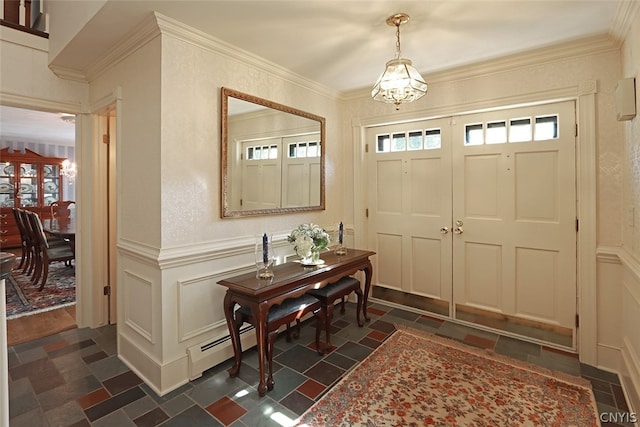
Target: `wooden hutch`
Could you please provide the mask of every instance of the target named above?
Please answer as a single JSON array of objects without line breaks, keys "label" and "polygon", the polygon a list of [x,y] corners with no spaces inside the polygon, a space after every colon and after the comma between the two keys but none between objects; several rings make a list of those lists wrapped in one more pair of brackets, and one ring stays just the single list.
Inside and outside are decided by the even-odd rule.
[{"label": "wooden hutch", "polygon": [[0,249],[21,247],[21,237],[11,209],[15,207],[37,212],[42,219],[51,218],[50,206],[53,201],[63,200],[62,174],[61,174],[63,158],[49,157],[44,157],[31,150],[16,151],[5,148],[0,151]]}]

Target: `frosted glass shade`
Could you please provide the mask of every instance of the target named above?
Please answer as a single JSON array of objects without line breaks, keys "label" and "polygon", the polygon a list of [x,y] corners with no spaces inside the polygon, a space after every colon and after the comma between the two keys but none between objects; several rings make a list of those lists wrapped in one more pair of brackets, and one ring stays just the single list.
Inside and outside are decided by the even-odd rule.
[{"label": "frosted glass shade", "polygon": [[412,65],[411,59],[397,58],[387,62],[385,70],[379,78],[374,87],[371,94],[374,100],[395,104],[398,110],[400,103],[414,101],[422,97],[427,91],[427,84],[419,73]]}]

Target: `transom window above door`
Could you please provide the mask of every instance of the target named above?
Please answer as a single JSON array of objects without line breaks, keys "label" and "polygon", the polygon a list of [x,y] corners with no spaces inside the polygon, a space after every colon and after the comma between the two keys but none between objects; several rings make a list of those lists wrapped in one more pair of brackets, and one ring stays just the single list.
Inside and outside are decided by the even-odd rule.
[{"label": "transom window above door", "polygon": [[545,115],[545,116],[514,118],[506,120],[499,120],[476,123],[465,124],[465,139],[464,144],[468,146],[473,145],[528,142],[559,139],[558,126],[558,115]]},{"label": "transom window above door", "polygon": [[278,159],[278,146],[274,144],[272,145],[262,145],[250,146],[246,147],[246,160],[255,160]]},{"label": "transom window above door", "polygon": [[439,128],[429,129],[405,131],[381,134],[377,135],[376,153],[394,152],[423,150],[437,149],[441,148],[441,131]]},{"label": "transom window above door", "polygon": [[307,142],[288,143],[288,157],[291,158],[320,157],[321,153],[320,149],[320,145],[318,141],[311,141]]}]

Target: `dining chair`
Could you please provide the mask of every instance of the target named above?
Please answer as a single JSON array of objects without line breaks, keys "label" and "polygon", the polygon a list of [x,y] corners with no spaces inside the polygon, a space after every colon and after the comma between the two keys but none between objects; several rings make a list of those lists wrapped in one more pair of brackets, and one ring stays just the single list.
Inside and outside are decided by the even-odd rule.
[{"label": "dining chair", "polygon": [[[363,295],[359,280],[350,276],[346,276],[335,282],[318,289],[312,289],[306,292],[320,301],[320,305],[321,309],[319,314],[318,325],[324,322],[325,336],[326,336],[325,351],[331,350],[330,336],[334,305],[335,301],[340,299],[342,303],[341,306],[341,313],[345,313],[344,298],[353,292],[357,294],[357,301],[356,316],[357,322],[360,327],[364,325],[360,317],[363,301]],[[319,338],[322,327],[316,327],[316,346],[319,353],[324,351],[320,349],[319,342]]]},{"label": "dining chair", "polygon": [[[290,324],[295,321],[297,330],[294,334],[294,338],[298,339],[299,333],[299,322],[302,317],[311,312],[317,314],[320,308],[320,301],[308,294],[304,294],[299,297],[285,299],[281,304],[272,306],[268,312],[266,322],[266,356],[268,364],[268,372],[267,387],[270,391],[274,387],[273,375],[273,365],[272,367],[274,342],[280,327],[286,324],[286,337],[287,341],[291,341],[291,329]],[[238,332],[244,321],[256,327],[256,321],[253,316],[251,309],[247,306],[240,306],[235,313],[235,326]],[[319,317],[317,327],[321,326]]]},{"label": "dining chair", "polygon": [[23,213],[24,211],[18,208],[12,208],[13,215],[18,228],[21,239],[21,259],[19,264],[16,268],[16,270],[22,269],[22,274],[25,274],[30,268],[34,260],[33,248],[27,228],[24,222]]},{"label": "dining chair", "polygon": [[53,218],[69,218],[71,215],[71,209],[75,207],[75,201],[55,201],[50,204],[51,216]]},{"label": "dining chair", "polygon": [[47,281],[49,270],[49,264],[56,262],[70,262],[75,258],[72,246],[69,242],[64,240],[56,241],[56,243],[50,243],[43,229],[41,219],[35,212],[27,212],[30,235],[34,245],[35,263],[35,270],[32,277],[32,284],[36,285],[40,281],[38,290],[42,291]]}]

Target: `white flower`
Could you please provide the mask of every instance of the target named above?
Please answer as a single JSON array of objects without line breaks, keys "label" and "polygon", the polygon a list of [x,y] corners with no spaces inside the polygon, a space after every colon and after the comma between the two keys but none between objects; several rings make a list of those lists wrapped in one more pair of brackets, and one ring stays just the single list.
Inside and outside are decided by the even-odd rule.
[{"label": "white flower", "polygon": [[295,248],[296,252],[299,256],[303,258],[308,257],[311,255],[312,250],[314,246],[313,240],[309,236],[304,235],[296,237],[295,243]]},{"label": "white flower", "polygon": [[294,250],[300,257],[307,257],[311,255],[311,252],[318,251],[326,248],[330,242],[330,235],[322,228],[315,224],[302,224],[295,228],[287,238],[287,241],[294,244]]}]

